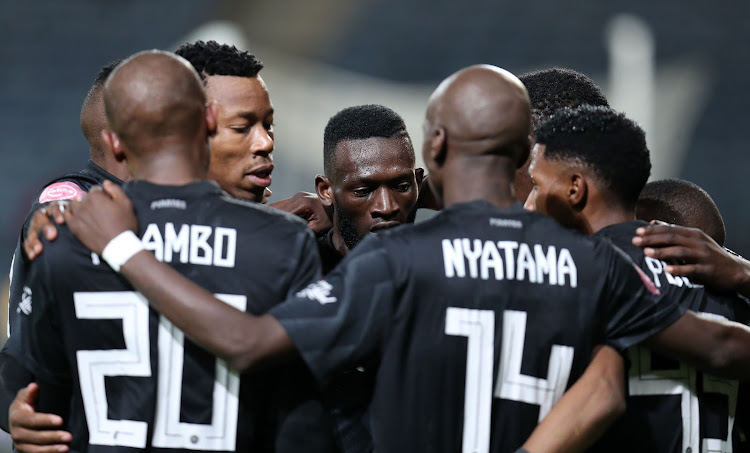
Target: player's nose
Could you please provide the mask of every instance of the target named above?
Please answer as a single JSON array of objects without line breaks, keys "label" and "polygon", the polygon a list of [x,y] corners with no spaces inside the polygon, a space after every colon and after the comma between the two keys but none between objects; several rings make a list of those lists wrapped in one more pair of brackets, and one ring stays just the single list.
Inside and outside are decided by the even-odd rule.
[{"label": "player's nose", "polygon": [[253,137],[251,150],[255,156],[256,155],[266,157],[270,156],[274,149],[274,141],[269,131],[264,128],[255,128],[257,129]]},{"label": "player's nose", "polygon": [[533,189],[529,194],[524,204],[524,209],[528,211],[532,212],[536,211],[535,200],[535,193],[536,189]]},{"label": "player's nose", "polygon": [[390,190],[384,187],[381,187],[376,190],[374,198],[373,210],[373,216],[390,217],[398,213],[400,209],[399,206]]}]

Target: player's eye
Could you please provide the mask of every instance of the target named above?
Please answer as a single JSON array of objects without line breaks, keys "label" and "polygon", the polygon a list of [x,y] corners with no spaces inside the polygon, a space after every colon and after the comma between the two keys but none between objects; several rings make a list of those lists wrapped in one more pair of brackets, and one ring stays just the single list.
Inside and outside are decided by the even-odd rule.
[{"label": "player's eye", "polygon": [[403,192],[404,193],[409,191],[411,187],[411,183],[407,182],[403,182],[399,184],[394,188],[398,191],[401,192]]},{"label": "player's eye", "polygon": [[358,197],[364,197],[368,196],[371,192],[372,191],[368,188],[356,188],[352,190],[353,194]]},{"label": "player's eye", "polygon": [[272,131],[274,127],[275,123],[273,122],[265,122],[264,121],[263,126],[267,131]]},{"label": "player's eye", "polygon": [[230,129],[239,134],[245,134],[249,131],[250,127],[248,126],[231,126]]}]

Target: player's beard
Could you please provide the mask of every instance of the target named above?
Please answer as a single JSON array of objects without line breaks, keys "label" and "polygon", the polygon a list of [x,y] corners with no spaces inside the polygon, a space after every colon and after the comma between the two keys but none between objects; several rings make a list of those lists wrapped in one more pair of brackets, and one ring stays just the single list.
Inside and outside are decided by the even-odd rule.
[{"label": "player's beard", "polygon": [[358,234],[356,227],[351,218],[343,214],[340,209],[335,209],[335,214],[337,219],[337,223],[339,234],[350,252],[360,241],[363,237]]}]

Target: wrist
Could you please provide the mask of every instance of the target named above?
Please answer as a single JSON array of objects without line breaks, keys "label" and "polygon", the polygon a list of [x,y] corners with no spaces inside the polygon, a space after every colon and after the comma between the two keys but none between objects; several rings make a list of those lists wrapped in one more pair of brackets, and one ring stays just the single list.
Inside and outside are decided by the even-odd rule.
[{"label": "wrist", "polygon": [[131,258],[136,254],[144,249],[142,242],[132,231],[128,230],[121,233],[114,238],[106,245],[102,251],[101,256],[114,271],[119,272],[121,267]]}]

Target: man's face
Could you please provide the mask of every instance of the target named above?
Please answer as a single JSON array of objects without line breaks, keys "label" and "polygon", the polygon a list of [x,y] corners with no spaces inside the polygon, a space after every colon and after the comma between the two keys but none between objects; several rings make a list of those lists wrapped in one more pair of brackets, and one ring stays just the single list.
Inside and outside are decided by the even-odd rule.
[{"label": "man's face", "polygon": [[274,112],[266,86],[260,77],[208,76],[206,86],[208,99],[217,103],[217,132],[211,139],[211,157],[208,177],[218,182],[223,189],[234,197],[247,200],[262,202],[264,189],[270,185],[273,166],[272,152],[274,147],[273,118]]},{"label": "man's face", "polygon": [[527,210],[539,212],[551,216],[564,226],[569,227],[577,227],[576,216],[568,201],[568,192],[570,188],[568,166],[561,162],[547,160],[544,155],[545,145],[536,144],[532,151],[528,174],[532,184],[532,188],[524,205]]},{"label": "man's face", "polygon": [[350,251],[365,235],[371,232],[413,221],[413,215],[418,196],[418,187],[411,142],[406,136],[388,138],[375,137],[366,139],[341,141],[336,148],[334,158],[334,173],[330,179],[332,185],[335,215],[334,226]]}]

